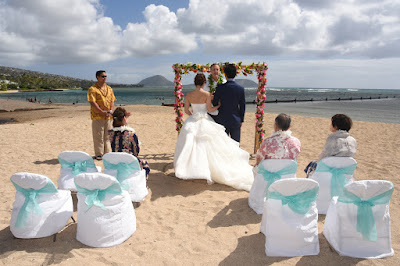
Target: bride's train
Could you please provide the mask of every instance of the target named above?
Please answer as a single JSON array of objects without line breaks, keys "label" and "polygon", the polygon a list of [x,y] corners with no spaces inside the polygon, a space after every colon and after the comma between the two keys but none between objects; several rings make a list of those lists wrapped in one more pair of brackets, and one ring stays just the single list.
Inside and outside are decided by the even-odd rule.
[{"label": "bride's train", "polygon": [[243,150],[239,147],[239,143],[230,138],[225,132],[225,128],[214,122],[212,118],[207,114],[206,104],[192,104],[193,113],[185,122],[181,130],[175,149],[174,160],[175,176],[181,179],[205,179],[210,184],[214,182],[227,185],[239,189],[249,191],[253,182],[253,178],[252,167],[249,163],[249,153]]}]

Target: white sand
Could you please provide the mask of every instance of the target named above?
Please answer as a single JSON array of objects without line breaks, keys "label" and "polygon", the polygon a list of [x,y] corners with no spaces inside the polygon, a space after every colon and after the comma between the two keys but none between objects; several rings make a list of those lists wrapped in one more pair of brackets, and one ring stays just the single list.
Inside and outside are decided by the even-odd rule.
[{"label": "white sand", "polygon": [[[150,192],[145,201],[136,211],[137,221],[137,231],[127,241],[115,247],[98,249],[88,247],[76,241],[76,225],[71,220],[67,227],[58,235],[55,244],[52,237],[26,240],[14,239],[10,231],[9,224],[15,192],[9,178],[13,173],[24,171],[48,175],[56,184],[59,173],[58,154],[65,150],[80,150],[93,155],[89,106],[35,105],[35,108],[49,107],[55,109],[12,112],[0,112],[0,120],[13,118],[21,122],[0,125],[0,176],[2,184],[0,191],[0,263],[11,265],[46,265],[50,264],[77,265],[85,264],[90,265],[116,264],[121,265],[265,265],[275,263],[287,265],[299,264],[308,265],[398,265],[400,248],[400,202],[398,190],[400,173],[399,124],[389,124],[365,122],[355,122],[351,132],[358,142],[356,177],[360,179],[381,179],[393,181],[395,189],[390,206],[392,222],[392,244],[396,256],[380,260],[365,260],[341,257],[330,248],[324,236],[320,234],[320,252],[319,256],[287,258],[266,257],[264,250],[265,236],[259,232],[261,216],[254,213],[247,205],[248,193],[219,184],[207,185],[205,181],[184,181],[174,177],[173,154],[177,138],[173,108],[153,106],[126,106],[127,110],[131,112],[130,125],[135,128],[142,143],[141,157],[148,160],[151,168],[148,184]],[[302,143],[302,151],[298,161],[297,177],[305,177],[303,170],[309,161],[317,158],[329,133],[329,119],[293,116],[292,132]],[[253,154],[255,115],[247,112],[242,132],[242,148]],[[33,104],[19,102],[17,109],[14,101],[0,100],[0,110],[26,109]],[[272,125],[275,114],[266,114],[266,134],[272,133]],[[325,216],[321,215],[319,219],[319,231],[322,232]],[[250,163],[254,164],[254,154]],[[97,166],[103,164],[96,161]]]}]

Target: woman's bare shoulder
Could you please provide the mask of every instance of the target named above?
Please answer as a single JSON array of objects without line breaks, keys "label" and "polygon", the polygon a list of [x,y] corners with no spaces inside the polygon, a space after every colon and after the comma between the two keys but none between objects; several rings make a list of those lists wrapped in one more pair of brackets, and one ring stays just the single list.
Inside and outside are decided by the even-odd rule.
[{"label": "woman's bare shoulder", "polygon": [[191,99],[193,96],[193,91],[191,91],[187,93],[185,97],[187,99]]}]

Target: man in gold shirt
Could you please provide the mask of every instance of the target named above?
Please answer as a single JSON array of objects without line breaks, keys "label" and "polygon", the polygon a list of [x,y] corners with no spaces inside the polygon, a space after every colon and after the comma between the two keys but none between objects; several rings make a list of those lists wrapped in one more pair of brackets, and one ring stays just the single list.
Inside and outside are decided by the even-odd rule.
[{"label": "man in gold shirt", "polygon": [[88,90],[87,97],[89,102],[91,106],[92,132],[93,136],[95,159],[100,160],[105,153],[111,152],[111,148],[110,143],[108,136],[108,132],[112,127],[112,118],[113,120],[112,112],[114,108],[114,102],[116,99],[113,92],[112,88],[106,84],[107,73],[103,70],[96,71],[96,76],[97,82],[92,86]]}]

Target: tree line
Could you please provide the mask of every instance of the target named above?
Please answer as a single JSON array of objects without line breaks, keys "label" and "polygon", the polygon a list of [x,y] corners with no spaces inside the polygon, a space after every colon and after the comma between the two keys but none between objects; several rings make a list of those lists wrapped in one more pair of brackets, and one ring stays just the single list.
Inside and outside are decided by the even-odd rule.
[{"label": "tree line", "polygon": [[[69,89],[81,89],[86,90],[96,82],[94,81],[75,78],[59,75],[45,73],[9,67],[0,66],[0,90],[46,90]],[[143,87],[143,84],[120,84],[108,83],[111,85],[117,87]]]},{"label": "tree line", "polygon": [[10,90],[14,89],[25,90],[44,90],[67,89],[72,89],[89,88],[94,82],[94,81],[78,79],[64,76],[44,73],[7,67],[0,67],[0,90]]}]

